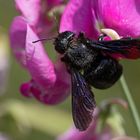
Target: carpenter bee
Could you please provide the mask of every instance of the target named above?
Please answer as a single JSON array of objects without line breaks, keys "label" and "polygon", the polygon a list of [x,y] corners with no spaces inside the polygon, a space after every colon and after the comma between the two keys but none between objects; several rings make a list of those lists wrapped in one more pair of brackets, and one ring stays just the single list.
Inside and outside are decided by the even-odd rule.
[{"label": "carpenter bee", "polygon": [[92,86],[99,89],[105,89],[111,87],[119,79],[121,75],[123,70],[122,65],[112,56],[115,55],[120,55],[125,58],[129,58],[129,56],[136,52],[140,53],[140,39],[124,38],[117,40],[104,41],[104,36],[100,36],[98,40],[96,41],[87,38],[81,31],[78,36],[74,33],[70,31],[64,31],[66,32],[59,33],[59,35],[55,38],[54,42],[54,46],[56,51],[61,54],[61,61],[65,63],[68,71],[69,72],[71,76],[72,88],[72,114],[74,122],[76,128],[82,131],[86,130],[89,126],[93,118],[93,112],[95,108],[96,104],[93,92],[91,90],[91,86]]}]

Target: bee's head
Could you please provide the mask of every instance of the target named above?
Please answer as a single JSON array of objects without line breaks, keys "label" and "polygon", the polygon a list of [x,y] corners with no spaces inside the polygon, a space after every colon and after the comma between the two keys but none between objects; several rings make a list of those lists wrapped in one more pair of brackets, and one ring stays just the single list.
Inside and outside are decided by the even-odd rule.
[{"label": "bee's head", "polygon": [[67,49],[68,49],[69,45],[68,45],[70,41],[74,38],[75,35],[76,34],[70,31],[64,31],[66,32],[59,33],[58,37],[55,39],[54,44],[56,51],[61,54],[64,54]]}]

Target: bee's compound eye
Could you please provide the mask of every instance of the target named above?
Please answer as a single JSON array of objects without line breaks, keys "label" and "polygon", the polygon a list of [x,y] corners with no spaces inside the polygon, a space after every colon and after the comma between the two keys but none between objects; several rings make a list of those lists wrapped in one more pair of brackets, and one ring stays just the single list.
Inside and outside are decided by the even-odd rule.
[{"label": "bee's compound eye", "polygon": [[68,48],[68,43],[72,40],[75,35],[73,32],[69,31],[65,31],[65,32],[60,33],[56,39],[54,43],[56,51],[61,54],[64,54],[65,52]]},{"label": "bee's compound eye", "polygon": [[54,44],[55,44],[55,49],[58,53],[63,54],[64,54],[67,49],[68,45],[67,47],[67,40],[65,39],[58,39],[60,40],[56,40]]}]

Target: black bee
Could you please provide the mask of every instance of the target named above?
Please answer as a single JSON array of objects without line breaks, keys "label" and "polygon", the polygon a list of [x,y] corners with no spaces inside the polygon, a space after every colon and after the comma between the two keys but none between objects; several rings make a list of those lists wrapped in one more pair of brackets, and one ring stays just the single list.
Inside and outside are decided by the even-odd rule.
[{"label": "black bee", "polygon": [[129,58],[130,52],[131,54],[130,49],[137,49],[137,51],[140,51],[140,39],[124,38],[123,38],[119,40],[105,41],[103,40],[103,36],[99,37],[98,41],[89,40],[91,39],[85,37],[84,33],[80,33],[77,37],[74,32],[68,31],[64,31],[66,32],[59,33],[58,37],[55,39],[54,43],[55,49],[58,53],[62,54],[62,56],[61,60],[66,64],[68,71],[71,75],[72,87],[72,113],[75,126],[81,131],[86,130],[91,122],[93,117],[93,112],[95,108],[96,104],[93,93],[91,90],[91,86],[92,86],[99,89],[105,89],[110,87],[119,79],[121,75],[123,70],[122,66],[117,60],[112,57],[113,54],[119,54],[127,58]]},{"label": "black bee", "polygon": [[140,39],[124,38],[117,40],[108,41],[104,41],[104,36],[99,36],[99,40],[95,41],[85,37],[84,33],[80,33],[77,37],[75,33],[74,33],[70,31],[66,31],[61,33],[56,37],[54,42],[55,50],[62,55],[61,60],[66,64],[68,72],[69,72],[71,76],[72,88],[72,112],[74,123],[77,129],[81,130],[82,131],[86,130],[89,126],[93,118],[93,112],[95,108],[96,104],[93,93],[91,90],[91,86],[92,86],[99,89],[105,89],[111,87],[120,77],[122,73],[123,69],[121,64],[115,59],[113,57],[114,54],[118,54],[125,58],[129,58],[129,56],[136,52],[140,53]]}]

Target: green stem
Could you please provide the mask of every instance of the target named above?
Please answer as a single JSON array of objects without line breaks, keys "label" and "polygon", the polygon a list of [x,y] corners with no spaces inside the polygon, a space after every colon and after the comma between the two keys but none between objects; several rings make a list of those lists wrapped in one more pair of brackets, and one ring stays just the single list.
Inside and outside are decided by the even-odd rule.
[{"label": "green stem", "polygon": [[134,120],[137,128],[138,134],[139,138],[140,136],[140,118],[138,112],[136,108],[136,106],[131,95],[130,91],[128,87],[124,76],[122,74],[121,80],[120,78],[121,85],[127,100],[132,114]]}]

